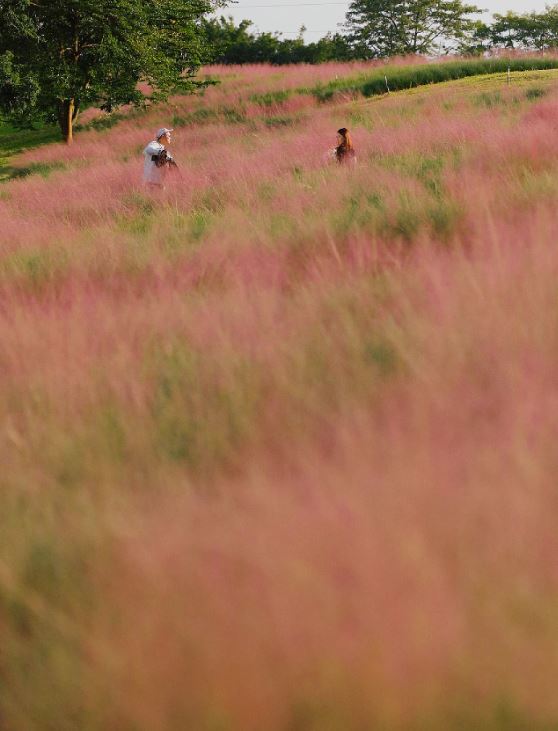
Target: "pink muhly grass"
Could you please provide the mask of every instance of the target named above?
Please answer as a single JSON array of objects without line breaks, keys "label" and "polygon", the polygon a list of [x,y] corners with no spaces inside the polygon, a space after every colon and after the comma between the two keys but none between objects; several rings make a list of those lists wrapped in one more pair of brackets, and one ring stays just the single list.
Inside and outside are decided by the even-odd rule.
[{"label": "pink muhly grass", "polygon": [[[255,463],[239,484],[223,483],[221,500],[188,499],[176,514],[176,500],[145,520],[141,503],[136,537],[123,537],[117,576],[106,574],[101,583],[126,619],[116,628],[107,616],[102,625],[121,658],[158,651],[156,662],[128,664],[110,680],[121,689],[116,705],[131,720],[157,728],[169,707],[182,718],[192,714],[200,725],[215,712],[239,728],[283,728],[300,703],[339,719],[342,728],[377,723],[397,724],[424,714],[443,725],[428,709],[433,702],[443,715],[444,702],[466,682],[468,702],[477,703],[503,690],[536,715],[555,712],[554,704],[540,690],[549,666],[541,667],[531,650],[533,639],[529,627],[514,613],[515,602],[552,602],[558,575],[546,560],[557,551],[554,523],[544,508],[553,490],[556,389],[547,359],[554,348],[555,317],[550,309],[556,265],[545,247],[505,249],[495,240],[493,254],[483,261],[419,256],[407,273],[408,308],[390,334],[410,371],[410,379],[387,391],[380,408],[322,425],[323,452],[292,444],[285,466]],[[187,696],[172,688],[171,677],[191,677]],[[535,331],[523,329],[518,313],[529,314],[538,325]],[[535,291],[527,284],[531,277],[546,283]],[[485,296],[476,302],[470,296],[480,288]],[[530,668],[529,678],[521,673],[524,661]],[[169,633],[179,645],[164,641]]]},{"label": "pink muhly grass", "polygon": [[[53,145],[24,154],[17,164],[63,162],[44,179],[36,175],[2,185],[0,260],[0,444],[4,562],[0,563],[0,623],[4,636],[0,715],[14,731],[28,731],[28,717],[61,729],[69,707],[81,728],[124,729],[334,729],[492,727],[508,712],[526,729],[558,716],[553,690],[557,636],[553,619],[558,585],[554,515],[557,435],[556,172],[552,94],[534,103],[507,96],[493,108],[479,103],[477,86],[418,91],[371,102],[323,105],[294,96],[272,108],[260,107],[250,96],[362,71],[361,65],[207,70],[225,77],[222,86],[124,121],[112,130],[82,132],[72,150]],[[173,149],[183,173],[153,194],[141,185],[142,150],[157,127],[181,115]],[[356,168],[323,161],[342,123],[353,129],[359,159]],[[201,108],[216,113],[192,119],[187,115]],[[224,106],[239,112],[227,121]],[[276,115],[289,123],[270,127]]]}]

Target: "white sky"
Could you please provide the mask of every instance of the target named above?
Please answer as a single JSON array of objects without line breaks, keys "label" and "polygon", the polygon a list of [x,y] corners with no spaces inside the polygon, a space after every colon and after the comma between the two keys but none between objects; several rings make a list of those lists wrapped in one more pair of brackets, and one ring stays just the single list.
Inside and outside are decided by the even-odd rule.
[{"label": "white sky", "polygon": [[[327,32],[338,30],[338,24],[343,22],[349,3],[339,0],[334,4],[335,0],[302,0],[298,3],[294,0],[238,0],[238,4],[228,6],[220,11],[219,14],[231,15],[237,22],[245,18],[252,20],[259,31],[280,31],[287,37],[295,37],[301,25],[305,25],[308,30],[306,41],[317,40]],[[512,10],[518,12],[527,12],[533,10],[543,10],[546,4],[553,4],[547,0],[483,0],[469,0],[474,4],[489,11],[486,16],[488,20],[491,13]],[[254,7],[263,5],[275,7]]]}]

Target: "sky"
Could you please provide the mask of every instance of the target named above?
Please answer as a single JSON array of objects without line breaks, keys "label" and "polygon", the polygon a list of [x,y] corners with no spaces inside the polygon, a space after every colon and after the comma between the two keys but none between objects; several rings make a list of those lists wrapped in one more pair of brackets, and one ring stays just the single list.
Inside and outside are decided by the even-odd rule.
[{"label": "sky", "polygon": [[[317,40],[329,31],[335,32],[338,28],[338,24],[343,22],[349,3],[341,0],[302,0],[298,2],[294,0],[238,0],[238,4],[227,6],[218,14],[231,15],[237,22],[245,18],[252,20],[256,29],[260,31],[282,32],[285,37],[295,37],[301,25],[305,25],[308,30],[305,37],[307,41]],[[472,3],[488,10],[485,18],[490,19],[491,13],[511,10],[522,13],[534,10],[543,10],[550,0],[483,0],[472,0]]]}]

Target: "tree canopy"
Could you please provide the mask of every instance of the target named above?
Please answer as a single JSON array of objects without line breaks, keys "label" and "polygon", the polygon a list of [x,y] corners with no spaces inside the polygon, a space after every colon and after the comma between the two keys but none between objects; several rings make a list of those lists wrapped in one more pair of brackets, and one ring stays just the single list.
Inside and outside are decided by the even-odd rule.
[{"label": "tree canopy", "polygon": [[447,51],[474,28],[474,22],[469,16],[482,11],[475,6],[466,4],[459,0],[352,0],[347,15],[346,27],[354,46],[360,50],[360,55],[371,57],[381,57],[412,54],[430,54],[444,43]]},{"label": "tree canopy", "polygon": [[254,33],[252,29],[253,23],[249,20],[243,20],[237,26],[231,17],[206,18],[203,23],[208,43],[212,50],[212,58],[215,63],[232,64],[257,63],[270,63],[278,65],[292,63],[319,63],[332,60],[348,60],[354,57],[347,38],[339,33],[329,34],[314,43],[304,43],[304,28],[302,28],[299,37],[292,39],[283,39],[279,33]]},{"label": "tree canopy", "polygon": [[212,0],[73,0],[0,0],[0,111],[23,123],[39,118],[58,122],[65,139],[71,142],[73,124],[80,109],[93,105],[109,111],[122,104],[139,104],[164,98],[174,90],[192,90],[196,87],[195,72],[209,55],[201,27],[201,19],[219,3]]}]

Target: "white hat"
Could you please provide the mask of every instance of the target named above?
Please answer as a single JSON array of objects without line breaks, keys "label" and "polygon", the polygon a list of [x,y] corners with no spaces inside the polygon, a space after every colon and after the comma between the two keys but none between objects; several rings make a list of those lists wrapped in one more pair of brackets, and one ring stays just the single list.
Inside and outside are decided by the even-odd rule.
[{"label": "white hat", "polygon": [[157,131],[156,135],[156,139],[158,140],[162,137],[174,131],[174,129],[162,128],[161,128]]}]

